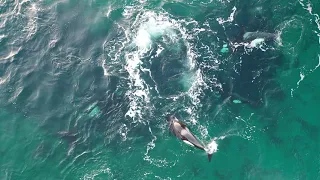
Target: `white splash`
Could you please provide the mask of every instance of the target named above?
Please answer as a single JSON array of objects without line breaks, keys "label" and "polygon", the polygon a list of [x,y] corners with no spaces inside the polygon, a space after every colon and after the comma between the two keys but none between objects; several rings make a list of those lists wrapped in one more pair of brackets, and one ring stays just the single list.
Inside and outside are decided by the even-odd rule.
[{"label": "white splash", "polygon": [[257,47],[259,45],[263,44],[265,40],[266,39],[260,38],[256,38],[258,39],[254,39],[253,42],[252,40],[249,46],[252,47]]},{"label": "white splash", "polygon": [[218,145],[215,140],[213,140],[206,146],[205,150],[208,154],[212,154],[218,151]]},{"label": "white splash", "polygon": [[157,49],[155,57],[158,57],[164,49],[161,45],[158,45],[158,49]]},{"label": "white splash", "polygon": [[[174,32],[170,30],[172,29],[170,28],[174,25],[173,24],[167,20],[159,18],[156,14],[152,12],[149,12],[145,14],[148,18],[148,21],[144,23],[140,26],[136,36],[135,41],[134,41],[137,47],[145,53],[146,52],[151,48],[153,38],[157,38],[167,33]],[[171,37],[175,34],[174,33],[170,33]]]},{"label": "white splash", "polygon": [[151,48],[151,37],[148,31],[144,29],[140,29],[138,32],[137,36],[135,40],[135,44],[141,49],[145,50],[146,51]]}]

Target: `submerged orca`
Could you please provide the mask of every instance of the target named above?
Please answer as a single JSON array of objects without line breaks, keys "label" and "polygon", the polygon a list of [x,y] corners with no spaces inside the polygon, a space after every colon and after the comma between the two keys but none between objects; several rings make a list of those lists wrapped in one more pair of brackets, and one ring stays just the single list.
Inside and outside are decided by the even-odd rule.
[{"label": "submerged orca", "polygon": [[[170,130],[176,137],[180,139],[187,144],[202,150],[206,151],[204,146],[201,141],[198,140],[186,126],[183,122],[179,121],[174,115],[167,115],[166,120],[168,121]],[[208,159],[210,163],[211,161],[212,154],[208,153]]]}]

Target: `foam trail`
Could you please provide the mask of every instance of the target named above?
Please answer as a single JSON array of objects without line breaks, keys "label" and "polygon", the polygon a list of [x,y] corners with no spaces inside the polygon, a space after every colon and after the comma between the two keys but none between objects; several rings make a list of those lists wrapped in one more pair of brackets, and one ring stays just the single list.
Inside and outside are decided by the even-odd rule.
[{"label": "foam trail", "polygon": [[29,39],[36,33],[38,28],[37,25],[37,21],[38,17],[37,15],[39,10],[40,10],[34,2],[33,4],[32,2],[31,7],[28,8],[28,12],[27,15],[29,19],[28,18],[28,22],[27,24],[24,28],[25,32],[26,30],[28,34],[27,35],[27,39]]},{"label": "foam trail", "polygon": [[0,77],[0,85],[4,84],[5,83],[10,79],[11,72],[7,73],[4,77]]},{"label": "foam trail", "polygon": [[307,5],[306,6],[303,2],[303,0],[299,0],[298,2],[299,2],[303,9],[307,10],[308,11],[310,15],[314,16],[315,18],[314,22],[317,24],[318,30],[320,30],[320,18],[318,14],[312,12],[312,6],[310,2],[309,1]]},{"label": "foam trail", "polygon": [[227,20],[223,20],[222,18],[218,18],[216,19],[220,25],[221,24],[222,24],[226,22],[232,22],[234,19],[235,11],[238,9],[234,6],[232,9],[232,11],[230,15]]},{"label": "foam trail", "polygon": [[320,55],[318,53],[318,63],[312,71],[313,73],[320,65]]},{"label": "foam trail", "polygon": [[[150,91],[152,88],[141,76],[141,71],[148,72],[152,80],[156,83],[151,75],[150,68],[141,66],[144,64],[144,58],[149,56],[154,44],[154,40],[166,35],[167,39],[161,39],[166,43],[173,44],[182,39],[187,47],[188,67],[191,70],[194,66],[194,54],[191,48],[192,46],[186,40],[188,36],[185,29],[183,27],[183,22],[174,20],[167,17],[165,13],[157,13],[148,11],[144,11],[137,16],[135,22],[132,24],[130,29],[126,31],[129,41],[134,48],[129,50],[125,55],[126,63],[127,63],[125,68],[129,75],[130,84],[128,84],[130,89],[126,95],[130,100],[130,108],[126,114],[126,115],[130,117],[135,121],[141,122],[142,117],[145,112],[150,109],[148,103],[150,103]],[[161,53],[164,48],[160,46],[160,47],[156,53],[156,57]],[[182,37],[177,34],[175,30],[178,30]],[[131,13],[127,13],[129,18],[131,18]],[[191,82],[186,84],[190,87]],[[155,90],[159,93],[156,85]]]},{"label": "foam trail", "polygon": [[300,79],[297,83],[297,87],[298,85],[297,89],[299,86],[301,81],[302,82],[304,80],[305,76],[304,74],[300,72]]},{"label": "foam trail", "polygon": [[306,73],[300,72],[300,79],[297,83],[297,87],[295,88],[291,88],[291,92],[290,93],[292,98],[293,96],[293,92],[297,89],[299,88],[300,84],[305,78],[307,76],[313,73],[320,65],[320,55],[318,55],[318,63],[313,69],[309,70],[310,71]]},{"label": "foam trail", "polygon": [[155,142],[157,139],[157,138],[153,133],[149,125],[149,131],[152,137],[152,139],[147,145],[147,149],[143,159],[151,164],[158,166],[156,167],[161,167],[168,166],[169,164],[166,159],[155,159],[150,157],[149,152],[156,147]]}]

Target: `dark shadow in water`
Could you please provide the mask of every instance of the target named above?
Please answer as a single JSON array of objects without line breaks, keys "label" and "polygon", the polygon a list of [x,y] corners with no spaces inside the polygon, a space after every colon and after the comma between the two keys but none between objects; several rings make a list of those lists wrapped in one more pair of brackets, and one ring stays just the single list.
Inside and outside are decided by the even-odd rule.
[{"label": "dark shadow in water", "polygon": [[247,31],[255,31],[264,29],[265,30],[269,32],[273,30],[273,25],[271,20],[273,15],[272,7],[271,5],[271,1],[257,1],[259,2],[254,1],[244,0],[246,1],[238,0],[235,2],[237,9],[235,16],[235,23],[239,24],[239,25]]},{"label": "dark shadow in water", "polygon": [[220,69],[218,76],[221,81],[223,89],[222,96],[227,97],[232,96],[231,100],[234,99],[238,99],[244,102],[246,102],[254,106],[258,106],[263,104],[266,92],[272,92],[276,94],[272,97],[283,98],[284,94],[279,91],[280,87],[274,79],[275,74],[277,69],[281,63],[282,55],[278,52],[272,50],[263,52],[260,50],[253,50],[250,54],[242,53],[234,53],[232,57],[227,61],[221,64]]},{"label": "dark shadow in water", "polygon": [[[176,40],[179,42],[173,43],[174,42],[168,43],[161,42],[168,37],[164,36],[162,40],[156,41],[155,43],[158,47],[154,47],[150,56],[144,58],[143,61],[148,61],[147,63],[150,69],[152,78],[154,78],[151,81],[154,81],[158,91],[161,96],[166,96],[177,95],[185,91],[184,87],[182,83],[183,78],[188,74],[188,65],[187,48],[181,40]],[[160,51],[159,47],[160,45],[163,49],[159,55],[156,55],[156,51]],[[149,74],[148,75],[142,78],[147,80],[151,78]]]},{"label": "dark shadow in water", "polygon": [[[283,54],[278,50],[269,48],[276,48],[274,42],[267,42],[268,50],[264,51],[258,49],[254,49],[250,52],[245,52],[243,45],[235,49],[229,48],[230,55],[222,54],[218,56],[220,60],[219,71],[214,73],[222,85],[222,91],[218,90],[221,94],[222,100],[231,97],[230,101],[237,99],[256,107],[260,107],[264,102],[267,95],[275,99],[282,100],[285,96],[275,78],[276,72],[283,64]],[[247,31],[275,32],[274,27],[269,20],[272,15],[271,9],[267,7],[268,1],[256,3],[253,3],[249,1],[235,1],[237,9],[234,18],[234,22],[230,23],[225,23],[222,25],[224,28],[213,29],[214,31],[218,30],[217,35],[221,40],[220,41],[233,43],[238,42],[243,42],[243,34]]]}]

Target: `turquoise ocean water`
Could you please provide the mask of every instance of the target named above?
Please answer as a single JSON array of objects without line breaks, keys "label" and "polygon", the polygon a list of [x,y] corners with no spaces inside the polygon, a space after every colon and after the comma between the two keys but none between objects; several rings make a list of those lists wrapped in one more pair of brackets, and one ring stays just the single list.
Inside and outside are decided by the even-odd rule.
[{"label": "turquoise ocean water", "polygon": [[[275,180],[320,180],[319,130],[320,78],[320,1],[314,0],[277,1],[273,0],[183,0],[179,1],[159,0],[132,0],[124,1],[108,0],[0,0],[0,179],[9,180],[66,180],[81,179],[85,180],[114,179],[121,180],[160,179]],[[205,152],[186,145],[169,133],[164,116],[172,112],[189,127],[200,140],[207,144],[214,140],[218,146],[209,164]],[[272,40],[260,39],[245,41],[242,36],[248,32],[265,32],[274,34],[277,38]]]}]

